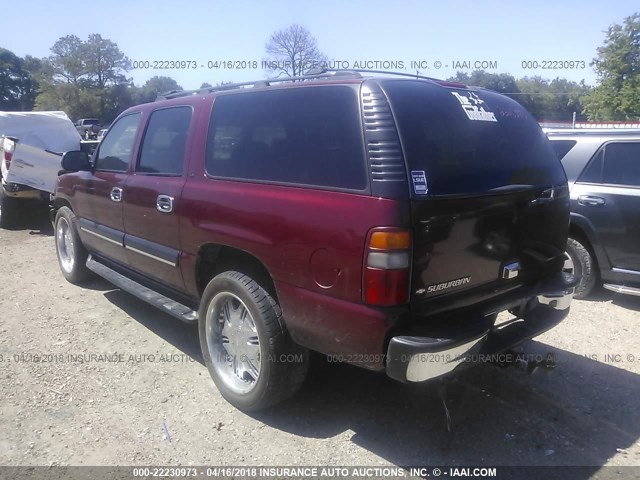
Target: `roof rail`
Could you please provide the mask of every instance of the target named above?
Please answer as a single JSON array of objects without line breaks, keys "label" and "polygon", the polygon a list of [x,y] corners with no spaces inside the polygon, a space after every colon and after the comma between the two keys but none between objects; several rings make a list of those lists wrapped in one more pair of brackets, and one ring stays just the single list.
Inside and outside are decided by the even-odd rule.
[{"label": "roof rail", "polygon": [[411,78],[428,80],[436,82],[443,82],[443,80],[425,76],[403,72],[399,72],[380,70],[356,69],[324,69],[323,72],[334,72],[338,74],[342,72],[347,73],[352,73],[357,74],[361,73],[380,74],[384,74],[393,75]]},{"label": "roof rail", "polygon": [[358,72],[349,70],[337,70],[333,71],[325,70],[317,70],[309,74],[300,76],[290,77],[279,77],[245,82],[224,84],[219,86],[209,87],[193,90],[175,90],[164,93],[157,96],[156,101],[161,100],[177,98],[186,96],[210,93],[212,92],[229,90],[248,86],[259,87],[269,86],[273,83],[319,79],[328,78],[333,78],[337,76],[342,76],[356,78],[362,78]]}]

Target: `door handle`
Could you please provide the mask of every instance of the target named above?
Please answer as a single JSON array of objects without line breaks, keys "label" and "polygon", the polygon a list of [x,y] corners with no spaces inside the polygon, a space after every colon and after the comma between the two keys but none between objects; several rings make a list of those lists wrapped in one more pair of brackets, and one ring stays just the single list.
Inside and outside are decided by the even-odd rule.
[{"label": "door handle", "polygon": [[170,196],[166,195],[159,195],[156,202],[157,210],[162,213],[172,213],[174,206],[174,198]]},{"label": "door handle", "polygon": [[578,197],[578,204],[585,206],[604,206],[606,203],[605,199],[601,197],[586,195],[582,195]]},{"label": "door handle", "polygon": [[111,191],[110,196],[111,200],[115,202],[121,202],[122,200],[122,188],[117,187],[113,187]]}]

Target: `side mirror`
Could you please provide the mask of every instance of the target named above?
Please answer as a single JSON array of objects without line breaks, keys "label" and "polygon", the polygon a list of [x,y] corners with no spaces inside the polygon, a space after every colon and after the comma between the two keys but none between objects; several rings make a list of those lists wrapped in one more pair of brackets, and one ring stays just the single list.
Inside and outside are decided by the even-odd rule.
[{"label": "side mirror", "polygon": [[68,151],[63,154],[61,162],[62,169],[67,172],[87,171],[91,170],[90,156],[86,152],[78,151]]}]

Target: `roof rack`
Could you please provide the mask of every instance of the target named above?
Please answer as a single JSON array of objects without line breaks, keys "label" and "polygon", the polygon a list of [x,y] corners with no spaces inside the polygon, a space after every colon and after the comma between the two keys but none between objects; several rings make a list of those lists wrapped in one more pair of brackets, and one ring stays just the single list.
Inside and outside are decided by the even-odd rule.
[{"label": "roof rack", "polygon": [[[361,73],[378,74],[382,74],[399,76],[417,79],[427,80],[441,83],[443,80],[425,76],[403,72],[397,72],[381,70],[357,69],[350,69],[346,70],[336,69],[324,69],[323,72],[333,72],[338,73],[342,72],[347,73],[353,73],[357,74]],[[445,82],[448,83],[460,83],[458,82]]]},{"label": "roof rack", "polygon": [[237,83],[230,83],[212,87],[208,87],[194,90],[175,90],[158,95],[156,101],[161,100],[177,98],[186,96],[204,94],[219,91],[229,90],[248,86],[257,87],[264,87],[269,86],[273,83],[308,80],[335,78],[336,76],[358,78],[362,78],[358,72],[350,70],[331,71],[327,70],[320,70],[306,75],[291,77],[279,77],[252,81]]},{"label": "roof rack", "polygon": [[267,87],[274,83],[321,79],[330,79],[338,76],[356,78],[362,78],[361,73],[392,75],[424,80],[454,85],[464,85],[458,82],[449,82],[430,77],[402,72],[397,72],[381,70],[355,69],[329,69],[325,68],[312,70],[306,75],[291,77],[281,77],[266,79],[237,83],[233,83],[193,90],[175,90],[159,95],[156,100],[160,100],[176,98],[192,95],[204,94],[218,91],[222,91],[251,86],[254,87]]}]

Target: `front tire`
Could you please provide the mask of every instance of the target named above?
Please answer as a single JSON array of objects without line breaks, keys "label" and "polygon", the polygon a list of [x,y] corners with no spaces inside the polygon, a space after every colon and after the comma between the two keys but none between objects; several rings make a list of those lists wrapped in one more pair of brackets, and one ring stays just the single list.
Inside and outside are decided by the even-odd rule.
[{"label": "front tire", "polygon": [[69,282],[76,284],[80,284],[86,281],[90,276],[90,271],[87,269],[86,264],[88,253],[81,240],[77,231],[76,224],[76,217],[72,210],[67,207],[63,207],[58,210],[55,220],[55,240],[57,257],[62,274]]},{"label": "front tire", "polygon": [[569,238],[567,242],[567,246],[565,254],[565,262],[564,271],[581,277],[580,281],[575,288],[574,298],[579,299],[584,299],[591,293],[597,282],[597,269],[595,261],[588,248],[579,241],[573,238]]},{"label": "front tire", "polygon": [[245,411],[255,411],[271,406],[288,398],[297,392],[306,377],[309,355],[307,350],[295,344],[290,338],[284,326],[279,305],[271,295],[257,282],[245,274],[233,270],[218,275],[211,280],[204,291],[199,312],[199,335],[204,360],[211,376],[223,397],[238,409]]}]

